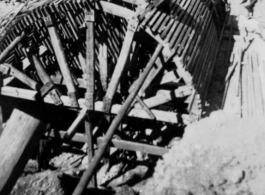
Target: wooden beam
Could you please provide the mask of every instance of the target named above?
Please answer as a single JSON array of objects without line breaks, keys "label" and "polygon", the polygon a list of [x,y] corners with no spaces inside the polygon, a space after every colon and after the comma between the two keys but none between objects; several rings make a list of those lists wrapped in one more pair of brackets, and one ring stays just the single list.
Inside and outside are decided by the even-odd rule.
[{"label": "wooden beam", "polygon": [[[179,123],[179,117],[182,119],[185,124],[189,124],[189,115],[185,114],[172,113],[153,109],[151,110],[154,115],[155,115],[156,119],[156,120],[166,122],[175,123]],[[4,86],[6,87],[2,87],[2,95],[13,97],[30,100],[36,101],[35,96],[37,92],[36,91]],[[147,114],[145,110],[136,108],[133,108],[127,115],[127,116],[145,119],[150,119],[149,115]],[[95,103],[95,111],[102,112],[103,112],[103,103],[102,101],[98,101],[96,102]],[[111,109],[111,113],[113,114],[117,114],[122,106],[118,104],[114,104]],[[62,101],[65,106],[72,107],[70,103],[69,102],[69,97],[65,96],[61,96]],[[54,104],[54,103],[50,95],[47,95],[43,100],[45,103]],[[84,99],[80,98],[79,103],[81,108],[85,107],[84,103]]]},{"label": "wooden beam", "polygon": [[128,19],[132,18],[135,14],[135,12],[133,11],[118,5],[116,5],[116,4],[104,1],[99,1],[99,5],[97,2],[96,4],[96,9],[98,9],[110,14],[127,19]]},{"label": "wooden beam", "polygon": [[[85,122],[84,120],[85,125],[85,129],[87,141],[87,153],[88,161],[89,165],[92,160],[94,151],[93,150],[92,128],[91,118],[92,112],[93,109],[94,111],[94,100],[95,82],[95,78],[94,74],[95,68],[95,21],[94,2],[92,2],[93,6],[89,11],[85,11],[86,34],[86,64],[84,73],[84,77],[86,81],[85,106],[86,105],[88,111],[85,115]],[[96,187],[96,176],[94,175],[91,180],[89,184],[90,186],[95,187]]]},{"label": "wooden beam", "polygon": [[71,125],[66,132],[64,136],[64,139],[69,140],[73,139],[72,138],[75,134],[84,120],[86,116],[87,108],[85,108],[87,107],[83,108],[80,112],[77,117]]},{"label": "wooden beam", "polygon": [[[118,140],[112,139],[112,145],[110,146],[114,146],[116,148],[132,151],[139,151],[145,153],[151,154],[159,156],[162,156],[168,152],[168,149],[161,147],[154,146],[147,144],[140,143],[129,141],[122,140]],[[98,144],[101,144],[103,140],[103,137],[98,137],[97,140]]]},{"label": "wooden beam", "polygon": [[[150,98],[144,100],[144,102],[148,108],[152,108],[163,104],[173,100],[177,98],[181,98],[192,94],[193,90],[191,87],[187,86],[182,86],[175,90],[170,91],[168,90],[162,90],[158,91],[157,95],[154,96]],[[138,108],[141,106],[138,104],[136,104],[135,107]]]},{"label": "wooden beam", "polygon": [[15,38],[10,44],[0,55],[0,63],[3,63],[4,61],[13,50],[25,37],[25,33],[23,31],[22,34]]},{"label": "wooden beam", "polygon": [[[168,152],[168,149],[166,148],[156,146],[148,145],[150,144],[139,143],[131,141],[122,140],[112,139],[111,141],[111,145],[109,146],[113,147],[126,150],[133,151],[139,151],[141,152],[159,156],[162,156]],[[80,133],[76,133],[74,137],[73,137],[71,141],[75,142],[86,143],[86,137],[85,135]],[[57,131],[53,130],[49,135],[49,136],[54,137],[61,139],[63,139],[64,135],[65,135],[65,131]],[[97,140],[98,145],[102,143],[103,139],[103,137],[98,137]]]},{"label": "wooden beam", "polygon": [[95,14],[93,9],[90,10],[85,12],[86,32],[86,66],[85,68],[83,77],[85,78],[86,82],[86,86],[85,103],[89,111],[94,109],[94,92],[95,88],[94,83],[95,77],[94,79],[95,59],[95,44],[94,29],[95,23],[94,25],[95,19]]},{"label": "wooden beam", "polygon": [[75,88],[74,82],[72,78],[71,72],[68,65],[65,53],[63,47],[62,42],[55,26],[51,17],[46,17],[45,20],[45,25],[47,26],[48,30],[51,40],[52,44],[55,54],[58,63],[64,79],[67,87],[69,99],[73,107],[78,107],[77,94],[77,92]]},{"label": "wooden beam", "polygon": [[105,96],[104,99],[104,112],[109,113],[114,95],[116,91],[126,64],[128,57],[130,53],[131,46],[133,42],[134,36],[138,27],[139,22],[137,18],[132,18],[129,22],[127,27],[127,31],[125,36],[123,44],[118,60],[117,65],[116,65],[109,85]]},{"label": "wooden beam", "polygon": [[35,81],[29,77],[25,74],[20,71],[11,65],[9,64],[4,63],[6,64],[0,64],[0,72],[2,72],[4,74],[8,74],[15,77],[16,78],[26,85],[34,90],[35,90],[39,91],[40,87],[40,85]]},{"label": "wooden beam", "polygon": [[153,38],[160,44],[164,46],[162,47],[169,47],[169,43],[163,40],[159,34],[154,34],[149,27],[147,27],[144,29],[147,34],[148,34]]},{"label": "wooden beam", "polygon": [[40,115],[41,115],[40,110],[43,111],[43,110],[27,104],[27,108],[16,108],[11,115],[10,119],[8,120],[7,125],[0,138],[0,165],[1,169],[0,174],[0,194],[10,194],[10,193],[18,178],[24,169],[27,162],[35,149],[35,145],[38,141],[42,133],[42,131],[45,127],[44,123],[42,123]]}]

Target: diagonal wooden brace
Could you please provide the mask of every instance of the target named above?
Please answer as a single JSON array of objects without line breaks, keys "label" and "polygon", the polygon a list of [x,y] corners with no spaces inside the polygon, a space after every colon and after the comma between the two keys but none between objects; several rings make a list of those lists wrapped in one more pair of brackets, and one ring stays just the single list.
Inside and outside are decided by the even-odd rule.
[{"label": "diagonal wooden brace", "polygon": [[61,40],[56,28],[51,17],[47,17],[43,20],[45,21],[45,25],[47,26],[48,30],[51,40],[54,51],[61,71],[66,84],[67,89],[68,91],[68,95],[70,100],[71,106],[76,107],[78,107],[77,94],[77,93],[68,64],[67,63],[66,55],[65,55]]},{"label": "diagonal wooden brace", "polygon": [[[85,104],[87,108],[88,111],[86,115],[85,126],[86,135],[87,139],[87,147],[88,145],[87,151],[88,163],[89,161],[89,164],[92,159],[93,155],[93,148],[92,131],[91,114],[91,110],[94,110],[94,100],[95,82],[95,78],[94,74],[95,70],[95,18],[94,5],[89,11],[85,10],[86,35],[86,64],[84,72],[84,77],[86,81],[86,85],[87,87],[85,97]],[[96,177],[94,177],[90,184],[94,187],[95,187],[96,183]]]},{"label": "diagonal wooden brace", "polygon": [[8,56],[13,49],[25,38],[25,34],[23,31],[22,34],[15,38],[10,44],[0,55],[0,63],[3,63],[4,61]]},{"label": "diagonal wooden brace", "polygon": [[73,193],[73,195],[81,195],[86,187],[88,183],[91,179],[93,174],[98,166],[106,150],[111,142],[113,136],[116,130],[120,124],[125,115],[127,111],[130,107],[145,80],[153,66],[159,54],[162,50],[164,46],[158,45],[155,51],[143,72],[142,72],[134,89],[130,94],[123,105],[119,112],[111,124],[104,138],[90,164],[87,170],[83,173],[82,177]]},{"label": "diagonal wooden brace", "polygon": [[130,51],[134,36],[138,27],[139,23],[138,19],[135,17],[134,17],[129,21],[126,34],[122,48],[118,60],[117,64],[114,71],[106,94],[104,98],[104,108],[103,108],[105,113],[109,113],[111,108],[113,98],[117,88],[127,61]]},{"label": "diagonal wooden brace", "polygon": [[136,98],[137,102],[141,105],[141,107],[145,110],[152,120],[156,119],[155,118],[155,116],[145,103],[137,94]]},{"label": "diagonal wooden brace", "polygon": [[86,116],[87,108],[83,108],[80,112],[76,119],[75,120],[72,124],[67,131],[64,136],[64,139],[69,140],[71,140],[74,135],[75,135],[76,131],[77,131],[84,120]]},{"label": "diagonal wooden brace", "polygon": [[95,88],[94,83],[94,77],[95,51],[95,40],[94,33],[95,35],[94,29],[95,23],[94,25],[95,19],[95,14],[93,9],[89,10],[91,11],[86,11],[85,14],[86,32],[86,66],[84,72],[84,77],[86,81],[87,90],[85,96],[85,105],[87,106],[88,110],[93,110],[94,108],[94,92]]},{"label": "diagonal wooden brace", "polygon": [[37,82],[32,79],[25,74],[13,67],[12,65],[5,63],[6,64],[1,64],[0,67],[0,71],[5,74],[8,74],[13,76],[31,88],[37,91],[39,91],[41,87],[40,86]]}]

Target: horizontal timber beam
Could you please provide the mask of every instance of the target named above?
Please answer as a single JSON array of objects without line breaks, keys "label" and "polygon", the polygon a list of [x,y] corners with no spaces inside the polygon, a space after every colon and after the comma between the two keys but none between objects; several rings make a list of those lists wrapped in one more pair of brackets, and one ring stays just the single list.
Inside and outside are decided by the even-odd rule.
[{"label": "horizontal timber beam", "polygon": [[[112,139],[111,143],[112,141],[111,147],[133,151],[138,151],[146,153],[155,155],[162,156],[168,152],[168,149],[166,148],[155,146],[154,146],[147,144],[140,143],[129,141],[114,139]],[[71,140],[71,141],[76,142],[86,143],[86,134],[76,133]],[[64,135],[67,133],[64,131],[56,131],[54,130],[49,133],[49,136],[54,137],[61,139],[64,139]],[[97,143],[99,144],[103,141],[103,137],[99,137],[98,139],[97,137]]]},{"label": "horizontal timber beam", "polygon": [[[188,114],[181,114],[163,111],[152,109],[151,111],[155,116],[157,121],[160,121],[174,123],[176,124],[182,122],[185,124],[189,124],[190,123],[189,116]],[[36,101],[36,97],[37,91],[30,90],[4,86],[4,87],[1,88],[1,95],[7,96],[24,99],[35,101]],[[127,115],[127,116],[132,117],[146,119],[150,119],[150,117],[147,112],[143,109],[139,108],[133,108]],[[68,107],[72,107],[68,96],[61,96],[61,99],[63,103],[63,105]],[[96,102],[95,103],[95,111],[102,112],[103,112],[103,103],[102,101],[98,101]],[[122,105],[118,104],[114,104],[111,109],[111,113],[113,114],[117,114],[122,106]],[[42,100],[46,103],[53,104],[54,104],[54,102],[49,94]],[[78,100],[81,109],[85,107],[84,103],[85,101],[86,100],[82,98]]]}]

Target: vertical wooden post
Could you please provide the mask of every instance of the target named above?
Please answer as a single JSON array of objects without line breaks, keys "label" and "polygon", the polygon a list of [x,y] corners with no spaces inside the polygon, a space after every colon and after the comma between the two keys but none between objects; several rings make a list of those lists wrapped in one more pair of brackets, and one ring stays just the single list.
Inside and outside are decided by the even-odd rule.
[{"label": "vertical wooden post", "polygon": [[46,17],[45,20],[45,25],[47,26],[48,30],[51,40],[52,44],[55,54],[58,63],[67,87],[69,99],[70,99],[71,106],[76,107],[78,107],[77,94],[70,70],[67,63],[66,55],[65,55],[61,40],[56,28],[51,17]]},{"label": "vertical wooden post", "polygon": [[42,117],[41,116],[40,110],[43,111],[43,110],[31,105],[27,105],[27,107],[23,108],[15,108],[10,118],[7,123],[7,125],[0,138],[0,169],[1,167],[0,176],[0,194],[2,195],[10,194],[11,191],[18,178],[22,172],[26,164],[35,148],[34,146],[38,141],[41,135],[42,131],[45,127],[44,123],[41,121]]},{"label": "vertical wooden post", "polygon": [[[85,104],[88,109],[87,116],[85,120],[85,129],[87,137],[87,150],[88,162],[89,166],[92,160],[93,156],[93,145],[92,132],[91,113],[94,109],[94,96],[95,84],[94,80],[95,80],[94,74],[95,68],[95,36],[94,38],[95,32],[95,14],[94,7],[93,7],[88,11],[87,9],[85,13],[86,31],[86,65],[84,73],[84,77],[86,81],[87,89],[85,96]],[[89,185],[93,187],[97,186],[96,185],[96,177],[94,176],[90,182]]]},{"label": "vertical wooden post", "polygon": [[94,10],[90,9],[92,10],[86,11],[85,16],[86,28],[86,66],[85,70],[84,75],[86,81],[87,89],[85,96],[85,105],[87,106],[88,110],[93,110],[94,108],[94,61],[95,61],[94,56],[95,45],[94,42],[94,29],[95,15]]}]

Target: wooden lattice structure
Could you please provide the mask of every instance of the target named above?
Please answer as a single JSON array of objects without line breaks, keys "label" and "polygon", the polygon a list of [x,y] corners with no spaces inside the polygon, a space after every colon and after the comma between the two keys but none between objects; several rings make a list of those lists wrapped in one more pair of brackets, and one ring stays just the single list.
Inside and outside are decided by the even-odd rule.
[{"label": "wooden lattice structure", "polygon": [[[97,141],[99,148],[88,170],[84,174],[74,194],[79,194],[90,179],[100,159],[111,142],[118,148],[136,151],[142,151],[155,155],[162,155],[167,151],[166,147],[175,136],[171,130],[199,119],[206,96],[222,34],[222,30],[226,17],[225,5],[222,1],[198,0],[176,0],[160,1],[148,3],[142,0],[106,1],[72,1],[62,0],[56,1],[44,0],[31,2],[10,22],[10,15],[2,19],[1,25],[9,24],[5,29],[0,38],[0,69],[2,76],[1,94],[4,98],[11,97],[43,103],[61,113],[60,119],[50,121],[52,130],[49,135],[59,137],[67,141],[87,142],[89,157],[92,158],[92,140]],[[164,131],[169,132],[170,136],[164,137],[162,143],[154,145],[157,135],[162,135]],[[141,135],[145,137],[145,143],[139,143]],[[151,129],[151,134],[144,134],[147,129]],[[113,135],[118,135],[119,139],[112,139]],[[87,136],[82,133],[84,128]]]}]

